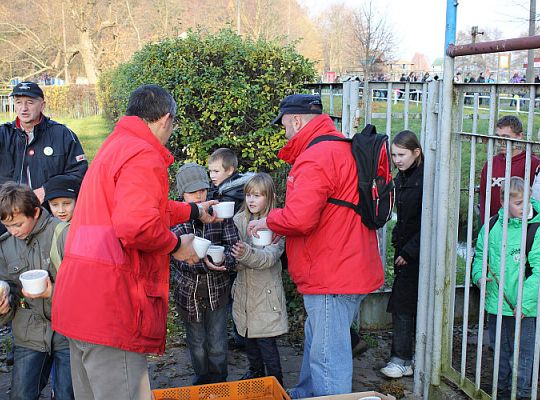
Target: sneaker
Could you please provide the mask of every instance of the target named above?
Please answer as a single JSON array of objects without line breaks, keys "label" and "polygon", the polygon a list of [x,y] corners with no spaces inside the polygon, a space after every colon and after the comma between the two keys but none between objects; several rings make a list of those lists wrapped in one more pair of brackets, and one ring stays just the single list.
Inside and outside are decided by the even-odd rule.
[{"label": "sneaker", "polygon": [[384,367],[379,371],[386,376],[392,378],[400,378],[404,376],[413,376],[413,370],[411,365],[400,365],[390,362]]}]

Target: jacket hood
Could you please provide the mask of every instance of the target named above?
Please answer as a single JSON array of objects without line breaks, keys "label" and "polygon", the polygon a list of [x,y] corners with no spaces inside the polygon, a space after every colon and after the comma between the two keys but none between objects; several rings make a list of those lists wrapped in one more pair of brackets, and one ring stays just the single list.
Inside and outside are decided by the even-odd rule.
[{"label": "jacket hood", "polygon": [[340,132],[336,128],[331,118],[326,114],[322,114],[313,119],[305,126],[291,139],[288,142],[278,153],[278,158],[292,165],[300,154],[306,149],[311,141],[317,137],[323,135],[329,135],[342,136]]},{"label": "jacket hood", "polygon": [[231,176],[218,187],[218,190],[220,194],[224,193],[234,188],[238,188],[239,187],[243,188],[247,181],[253,177],[256,174],[252,172],[247,172],[242,174],[237,173]]},{"label": "jacket hood", "polygon": [[123,116],[118,122],[115,127],[113,133],[123,132],[128,133],[145,141],[155,148],[163,158],[167,166],[169,166],[173,163],[174,159],[170,151],[165,146],[160,143],[158,139],[153,133],[148,126],[140,117],[134,116]]}]

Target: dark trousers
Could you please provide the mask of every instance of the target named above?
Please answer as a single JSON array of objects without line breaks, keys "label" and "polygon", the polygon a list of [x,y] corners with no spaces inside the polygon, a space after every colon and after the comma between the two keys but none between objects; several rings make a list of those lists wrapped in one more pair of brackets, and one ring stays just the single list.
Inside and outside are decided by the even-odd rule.
[{"label": "dark trousers", "polygon": [[265,374],[265,366],[266,368],[266,376],[274,376],[283,385],[283,381],[282,372],[279,353],[276,340],[273,336],[272,338],[245,338],[246,349],[246,353],[250,366],[250,370],[256,373],[260,373]]},{"label": "dark trousers", "polygon": [[393,336],[391,354],[391,361],[401,365],[410,365],[413,357],[413,344],[415,336],[415,316],[392,312],[393,332]]},{"label": "dark trousers", "polygon": [[[532,372],[534,361],[534,351],[536,324],[536,318],[532,317],[526,317],[521,320],[521,332],[518,365],[517,392],[518,396],[523,397],[531,397]],[[510,390],[512,377],[512,365],[514,349],[515,317],[507,316],[503,316],[502,319],[498,382],[498,388],[504,390]],[[488,324],[491,345],[495,348],[496,322],[497,316],[489,313]]]}]

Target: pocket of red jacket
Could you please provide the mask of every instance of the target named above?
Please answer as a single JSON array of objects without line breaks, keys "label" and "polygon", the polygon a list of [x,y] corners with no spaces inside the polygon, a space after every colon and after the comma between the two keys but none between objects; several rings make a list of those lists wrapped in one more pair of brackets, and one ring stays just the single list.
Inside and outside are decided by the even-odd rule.
[{"label": "pocket of red jacket", "polygon": [[159,288],[151,284],[146,283],[139,286],[143,288],[140,291],[140,304],[137,321],[140,328],[139,333],[140,331],[141,336],[157,339],[162,339],[165,337],[166,325],[166,311],[167,304],[164,298],[161,297],[159,293]]}]

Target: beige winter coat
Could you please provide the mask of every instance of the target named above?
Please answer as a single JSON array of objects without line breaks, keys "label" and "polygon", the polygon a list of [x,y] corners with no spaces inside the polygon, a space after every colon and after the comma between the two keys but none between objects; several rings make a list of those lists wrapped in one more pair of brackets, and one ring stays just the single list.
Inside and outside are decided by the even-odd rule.
[{"label": "beige winter coat", "polygon": [[277,336],[288,332],[288,323],[285,294],[282,282],[282,266],[280,257],[284,250],[284,239],[280,239],[279,243],[259,248],[253,246],[250,238],[246,234],[248,222],[243,211],[234,216],[234,221],[239,233],[240,239],[247,244],[247,249],[243,256],[238,259],[238,273],[232,288],[233,306],[233,318],[240,336],[251,338],[265,338]]}]

